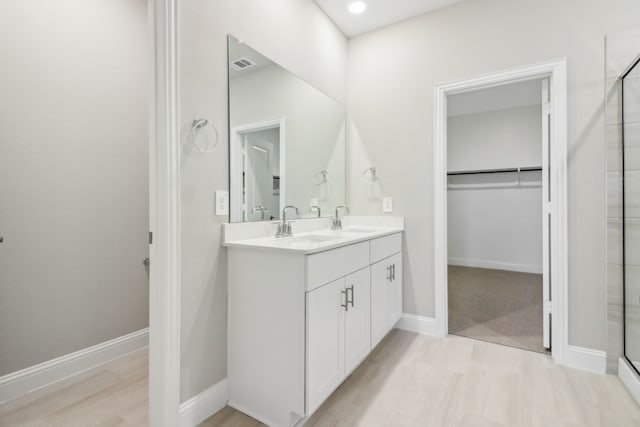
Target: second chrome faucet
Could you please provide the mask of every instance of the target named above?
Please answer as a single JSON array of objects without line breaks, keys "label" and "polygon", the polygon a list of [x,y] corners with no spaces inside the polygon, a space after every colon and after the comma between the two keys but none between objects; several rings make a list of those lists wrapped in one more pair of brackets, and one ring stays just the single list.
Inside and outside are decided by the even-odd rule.
[{"label": "second chrome faucet", "polygon": [[299,211],[297,207],[290,205],[283,207],[282,214],[282,221],[279,223],[277,228],[276,237],[284,237],[292,235],[291,224],[290,220],[289,223],[286,218],[286,213],[287,209],[295,209],[297,215],[299,215]]},{"label": "second chrome faucet", "polygon": [[337,206],[335,212],[335,218],[333,218],[331,229],[333,230],[337,230],[342,229],[342,224],[340,216],[339,218],[339,213],[340,209],[341,209],[345,210],[348,215],[350,212],[348,207],[344,206]]}]

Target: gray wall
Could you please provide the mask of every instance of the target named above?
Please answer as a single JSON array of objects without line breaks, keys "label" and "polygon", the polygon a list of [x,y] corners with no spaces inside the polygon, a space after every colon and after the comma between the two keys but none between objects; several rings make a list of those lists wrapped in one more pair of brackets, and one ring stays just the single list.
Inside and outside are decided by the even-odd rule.
[{"label": "gray wall", "polygon": [[376,164],[387,195],[394,197],[394,214],[406,216],[406,261],[404,275],[404,308],[407,313],[434,317],[433,256],[433,200],[432,189],[434,90],[435,84],[562,57],[568,58],[568,121],[569,297],[569,344],[601,350],[605,349],[605,238],[604,225],[605,203],[604,118],[604,35],[615,29],[636,26],[640,10],[640,3],[634,0],[590,1],[574,0],[555,1],[493,0],[476,0],[465,2],[352,39],[349,44],[348,88],[350,179],[349,198],[353,214],[380,213],[378,204],[368,202],[359,178],[361,171],[370,164]]},{"label": "gray wall", "polygon": [[190,122],[197,117],[207,118],[216,125],[220,134],[220,143],[212,153],[202,155],[185,151],[182,161],[182,244],[181,397],[184,401],[226,377],[226,250],[221,247],[221,225],[228,217],[214,217],[214,190],[228,188],[227,74],[226,35],[231,33],[255,49],[340,102],[346,102],[347,41],[312,0],[219,0],[211,1],[185,0],[180,2],[179,18],[180,22],[181,121],[184,134],[188,132]]},{"label": "gray wall", "polygon": [[147,236],[148,226],[148,104],[147,23],[145,0],[22,0],[0,2],[0,55],[2,62],[0,97],[0,235],[5,236],[0,251],[0,376],[144,328],[148,325],[148,279],[142,261],[148,254]]}]

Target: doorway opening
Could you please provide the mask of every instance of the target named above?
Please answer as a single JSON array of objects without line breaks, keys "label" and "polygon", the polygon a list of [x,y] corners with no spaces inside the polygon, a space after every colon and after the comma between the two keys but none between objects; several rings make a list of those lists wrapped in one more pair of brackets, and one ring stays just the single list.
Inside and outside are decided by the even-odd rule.
[{"label": "doorway opening", "polygon": [[285,160],[286,148],[285,143],[284,118],[232,128],[232,142],[230,153],[230,163],[236,166],[231,170],[237,175],[231,181],[230,189],[232,197],[231,214],[231,222],[239,222],[273,220],[278,220],[285,201]]},{"label": "doorway opening", "polygon": [[507,84],[449,96],[447,101],[447,147],[448,333],[543,353],[550,350],[549,323],[545,322],[544,301],[549,301],[547,264],[548,224],[543,224],[543,201],[548,199],[548,161],[543,160],[548,150],[548,77]]},{"label": "doorway opening", "polygon": [[561,60],[501,72],[437,86],[436,97],[434,202],[436,329],[439,335],[458,334],[541,352],[550,351],[557,362],[563,362],[567,348],[566,293],[567,284],[566,219],[566,62]]}]

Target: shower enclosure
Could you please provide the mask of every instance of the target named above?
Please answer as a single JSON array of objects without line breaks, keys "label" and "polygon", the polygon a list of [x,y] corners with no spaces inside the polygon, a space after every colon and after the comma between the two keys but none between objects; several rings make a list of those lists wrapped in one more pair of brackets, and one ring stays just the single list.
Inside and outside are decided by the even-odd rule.
[{"label": "shower enclosure", "polygon": [[640,373],[640,64],[640,56],[638,56],[621,75],[621,112],[622,124],[621,128],[622,138],[622,193],[623,219],[622,223],[623,257],[623,355],[639,375]]}]

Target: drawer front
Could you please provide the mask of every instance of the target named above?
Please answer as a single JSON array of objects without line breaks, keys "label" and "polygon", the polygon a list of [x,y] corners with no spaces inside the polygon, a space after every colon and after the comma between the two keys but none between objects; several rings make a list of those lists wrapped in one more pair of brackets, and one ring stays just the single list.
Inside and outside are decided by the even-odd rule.
[{"label": "drawer front", "polygon": [[402,248],[402,233],[393,234],[375,239],[370,241],[370,263],[372,264],[396,253],[401,252]]},{"label": "drawer front", "polygon": [[346,246],[306,256],[307,267],[306,270],[306,290],[310,291],[330,282],[369,265],[369,242],[363,242]]}]

